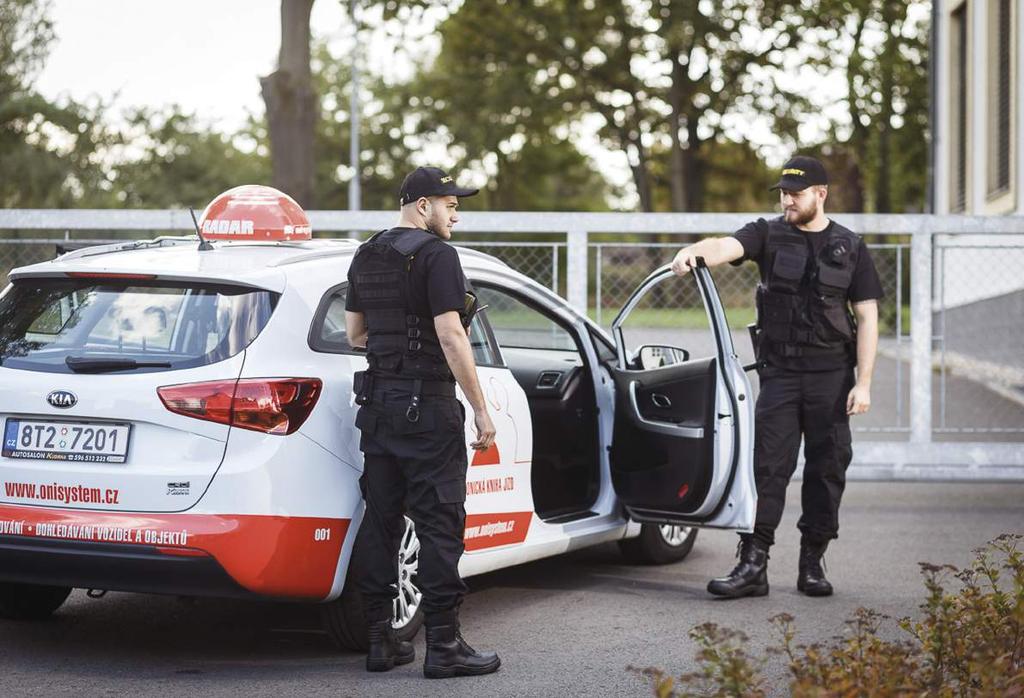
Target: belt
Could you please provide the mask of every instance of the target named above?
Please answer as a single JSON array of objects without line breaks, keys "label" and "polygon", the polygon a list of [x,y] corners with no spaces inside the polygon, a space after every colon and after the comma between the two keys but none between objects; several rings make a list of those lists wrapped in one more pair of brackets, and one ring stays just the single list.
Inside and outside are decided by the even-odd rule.
[{"label": "belt", "polygon": [[839,347],[821,347],[803,346],[791,344],[775,342],[768,342],[766,348],[767,352],[785,358],[817,358],[821,357],[842,356],[848,353],[849,349],[847,345]]},{"label": "belt", "polygon": [[419,407],[423,395],[455,398],[455,384],[448,381],[378,376],[371,372],[356,372],[354,379],[354,390],[356,394],[355,402],[362,406],[368,405],[372,402],[374,394],[387,389],[393,389],[410,392],[410,401],[406,413],[407,420],[414,423],[419,421],[420,412]]},{"label": "belt", "polygon": [[[427,396],[456,397],[455,382],[441,380],[421,380],[419,394]],[[416,385],[416,381],[421,379],[382,377],[378,375],[372,378],[372,390],[394,389],[414,392]]]}]

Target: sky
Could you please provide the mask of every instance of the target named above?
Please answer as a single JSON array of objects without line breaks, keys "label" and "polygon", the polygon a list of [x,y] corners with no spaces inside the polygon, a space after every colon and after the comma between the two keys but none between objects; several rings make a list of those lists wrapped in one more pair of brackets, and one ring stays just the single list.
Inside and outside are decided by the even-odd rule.
[{"label": "sky", "polygon": [[[54,0],[51,14],[57,37],[44,70],[40,74],[35,87],[48,97],[67,95],[81,101],[97,95],[118,107],[176,104],[193,110],[222,130],[232,130],[244,124],[247,114],[264,112],[258,78],[274,71],[280,43],[280,0],[178,0],[164,3],[151,0]],[[345,9],[338,1],[320,0],[314,4],[311,24],[314,35],[328,37],[346,34]]]}]

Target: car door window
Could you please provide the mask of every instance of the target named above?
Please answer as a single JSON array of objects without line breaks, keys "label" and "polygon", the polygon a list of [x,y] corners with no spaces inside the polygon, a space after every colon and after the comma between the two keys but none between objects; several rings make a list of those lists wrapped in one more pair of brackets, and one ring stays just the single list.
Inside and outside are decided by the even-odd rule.
[{"label": "car door window", "polygon": [[315,314],[309,334],[308,342],[311,349],[315,351],[329,353],[357,353],[348,341],[345,323],[345,302],[348,284],[342,283],[330,289],[324,296]]},{"label": "car door window", "polygon": [[504,348],[539,349],[577,352],[577,346],[573,337],[568,331],[546,316],[505,292],[489,287],[480,287],[477,292],[481,305],[487,305],[486,315],[499,345]]},{"label": "car door window", "polygon": [[[348,284],[343,283],[329,290],[322,300],[313,320],[309,335],[309,345],[315,351],[327,353],[362,353],[352,347],[348,341],[345,320],[345,302]],[[471,324],[469,338],[476,365],[500,365],[497,353],[492,343],[481,315],[477,315]]]},{"label": "car door window", "polygon": [[688,360],[715,356],[717,352],[715,339],[700,291],[692,276],[668,278],[649,290],[639,301],[622,323],[622,330],[627,361],[635,368],[653,368],[675,364]]}]

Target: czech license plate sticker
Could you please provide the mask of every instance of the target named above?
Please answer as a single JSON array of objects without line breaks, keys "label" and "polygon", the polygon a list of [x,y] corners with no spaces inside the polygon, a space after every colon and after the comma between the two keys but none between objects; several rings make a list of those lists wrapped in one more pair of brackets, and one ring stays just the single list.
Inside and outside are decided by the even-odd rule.
[{"label": "czech license plate sticker", "polygon": [[3,457],[102,463],[125,463],[130,439],[131,425],[115,423],[66,422],[50,420],[16,419],[8,418],[5,423],[2,453]]}]

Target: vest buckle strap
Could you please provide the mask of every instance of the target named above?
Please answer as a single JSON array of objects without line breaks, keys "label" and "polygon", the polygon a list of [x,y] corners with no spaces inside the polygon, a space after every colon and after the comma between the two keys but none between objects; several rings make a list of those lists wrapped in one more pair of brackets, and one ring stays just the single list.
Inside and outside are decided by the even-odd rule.
[{"label": "vest buckle strap", "polygon": [[410,314],[406,316],[406,322],[408,326],[413,327],[418,326],[420,322],[420,318],[418,315]]},{"label": "vest buckle strap", "polygon": [[408,344],[408,350],[411,352],[416,352],[421,350],[423,345],[420,341],[416,340],[411,340]]},{"label": "vest buckle strap", "polygon": [[422,335],[422,331],[418,328],[412,328],[412,327],[407,330],[407,337],[411,339],[419,339]]}]

